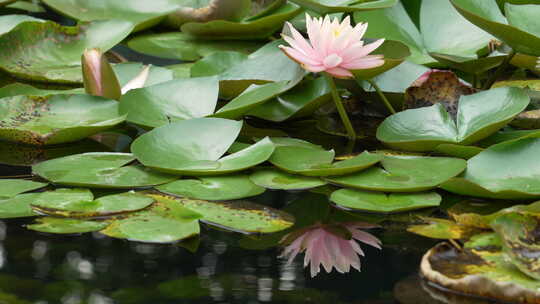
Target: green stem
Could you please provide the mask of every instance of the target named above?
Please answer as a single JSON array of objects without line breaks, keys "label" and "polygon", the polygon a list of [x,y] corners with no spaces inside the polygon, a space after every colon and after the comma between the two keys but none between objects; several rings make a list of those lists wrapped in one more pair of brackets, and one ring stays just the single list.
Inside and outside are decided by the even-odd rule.
[{"label": "green stem", "polygon": [[391,114],[395,114],[396,112],[395,110],[384,94],[380,88],[373,80],[369,79],[370,80],[367,80],[376,91],[379,96],[383,102],[384,104]]},{"label": "green stem", "polygon": [[516,52],[512,49],[510,52],[499,66],[496,71],[484,85],[483,88],[485,90],[489,89],[495,82],[500,76],[506,68],[512,59],[516,54]]},{"label": "green stem", "polygon": [[356,141],[356,133],[347,114],[342,102],[342,100],[336,87],[334,80],[332,76],[324,72],[324,76],[327,82],[331,89],[332,96],[337,109],[349,137],[351,141]]}]

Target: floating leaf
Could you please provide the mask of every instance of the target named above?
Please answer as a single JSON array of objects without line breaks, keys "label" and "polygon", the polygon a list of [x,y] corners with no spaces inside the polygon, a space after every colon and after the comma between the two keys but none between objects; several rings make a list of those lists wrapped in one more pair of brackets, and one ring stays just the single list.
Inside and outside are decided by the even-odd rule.
[{"label": "floating leaf", "polygon": [[258,170],[251,175],[250,178],[255,184],[268,189],[281,190],[305,190],[325,185],[326,182],[316,177],[312,177],[290,174],[279,170],[271,169],[264,169],[262,170]]},{"label": "floating leaf", "polygon": [[30,205],[41,193],[31,193],[29,194],[20,194],[14,197],[6,199],[0,199],[0,218],[4,219],[11,218],[32,217],[38,215],[31,209]]},{"label": "floating leaf", "polygon": [[505,125],[527,107],[530,100],[523,90],[516,88],[498,88],[466,96],[462,96],[459,101],[457,117],[457,122],[453,121],[449,114],[440,103],[429,107],[407,110],[388,117],[379,127],[377,131],[377,138],[382,141],[390,147],[412,151],[429,151],[441,144],[448,143],[456,143],[464,145],[470,144],[489,136]]},{"label": "floating leaf", "polygon": [[394,193],[388,194],[376,192],[372,192],[349,189],[341,189],[331,193],[330,200],[339,206],[348,210],[383,213],[403,212],[422,208],[439,206],[441,200],[441,196],[435,192],[411,193]]},{"label": "floating leaf", "polygon": [[467,164],[465,160],[456,158],[436,157],[408,156],[384,156],[381,161],[382,167],[373,167],[363,171],[353,174],[344,176],[326,178],[328,182],[344,186],[368,190],[390,192],[414,192],[432,189],[451,178],[456,176],[465,170]]},{"label": "floating leaf", "polygon": [[75,234],[99,231],[107,227],[109,223],[101,221],[93,221],[73,219],[48,217],[44,217],[36,220],[37,221],[33,224],[26,226],[27,229],[45,233],[64,234]]},{"label": "floating leaf", "polygon": [[97,152],[72,155],[43,162],[33,166],[33,173],[56,184],[81,187],[104,188],[132,188],[153,186],[173,181],[176,177],[152,171],[140,165],[128,165],[136,160],[134,155],[126,153],[103,153]]},{"label": "floating leaf", "polygon": [[248,58],[248,55],[243,53],[231,51],[217,51],[201,59],[194,63],[191,69],[191,77],[202,77],[218,75],[225,71],[229,68],[233,66],[242,62]]},{"label": "floating leaf", "polygon": [[[142,63],[134,62],[126,62],[124,63],[114,64],[113,69],[116,75],[121,86],[123,87],[134,78],[138,76],[145,67]],[[166,82],[174,79],[174,72],[167,68],[151,65],[149,65],[149,71],[147,79],[144,83],[144,87],[151,86],[160,83]]]},{"label": "floating leaf", "polygon": [[20,95],[33,96],[44,96],[62,94],[84,94],[85,92],[83,88],[69,89],[60,89],[56,90],[46,89],[41,89],[27,84],[21,83],[14,83],[7,85],[0,88],[0,98]]},{"label": "floating leaf", "polygon": [[0,138],[11,141],[35,145],[47,145],[77,141],[89,136],[110,128],[124,121],[125,117],[119,114],[118,103],[115,101],[88,95],[53,95],[45,97],[19,96],[0,98]]},{"label": "floating leaf", "polygon": [[5,51],[0,54],[0,69],[10,73],[16,77],[32,81],[39,81],[78,84],[82,83],[82,79],[80,57],[85,49],[98,48],[105,52],[124,39],[131,31],[134,26],[130,22],[118,20],[111,20],[107,21],[97,21],[89,23],[83,23],[76,27],[61,26],[53,22],[24,22],[11,31],[0,37],[0,47]]},{"label": "floating leaf", "polygon": [[226,175],[228,176],[204,177],[200,177],[196,179],[183,179],[156,187],[156,189],[164,193],[188,198],[206,200],[231,200],[244,198],[258,195],[264,192],[265,189],[253,183],[247,175]]},{"label": "floating leaf", "polygon": [[434,151],[442,154],[448,156],[466,159],[469,159],[475,156],[485,149],[479,147],[473,146],[464,146],[456,144],[442,144],[435,147]]},{"label": "floating leaf", "polygon": [[378,0],[363,2],[365,1],[349,0],[293,0],[291,1],[305,8],[316,12],[322,15],[332,13],[349,12],[380,9],[390,7],[394,5],[399,2],[396,0]]},{"label": "floating leaf", "polygon": [[10,198],[22,193],[38,189],[48,185],[45,183],[36,182],[28,180],[18,179],[0,179],[0,198]]},{"label": "floating leaf", "polygon": [[213,20],[224,20],[237,21],[241,20],[250,12],[252,4],[251,0],[239,0],[235,1],[221,0],[207,0],[200,2],[194,2],[194,1],[183,3],[185,6],[168,15],[164,24],[172,28],[177,29],[183,24],[187,22],[205,22]]},{"label": "floating leaf", "polygon": [[127,121],[149,128],[154,128],[178,121],[207,116],[213,114],[217,103],[218,95],[218,81],[216,77],[177,79],[144,88],[131,90],[121,98],[120,107],[121,113],[127,113]]},{"label": "floating leaf", "polygon": [[466,239],[478,232],[478,230],[472,227],[468,226],[460,225],[452,221],[443,219],[435,218],[422,218],[429,224],[423,225],[413,225],[408,228],[407,231],[430,238],[439,239]]},{"label": "floating leaf", "polygon": [[35,22],[45,22],[45,20],[40,19],[25,15],[5,15],[0,17],[0,35],[2,35],[10,31],[18,25],[24,22],[32,21]]}]

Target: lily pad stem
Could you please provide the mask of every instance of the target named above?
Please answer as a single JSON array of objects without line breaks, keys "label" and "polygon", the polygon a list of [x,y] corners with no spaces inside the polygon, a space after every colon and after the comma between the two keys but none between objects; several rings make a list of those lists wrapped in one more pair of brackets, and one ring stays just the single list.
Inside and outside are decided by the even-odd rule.
[{"label": "lily pad stem", "polygon": [[484,85],[483,88],[485,90],[489,89],[495,82],[506,68],[512,59],[516,54],[516,52],[512,49],[501,64],[497,69],[496,71]]},{"label": "lily pad stem", "polygon": [[380,88],[373,80],[369,79],[366,81],[368,81],[373,88],[374,88],[381,99],[391,114],[395,114],[396,112],[395,110],[384,94]]},{"label": "lily pad stem", "polygon": [[336,87],[334,80],[332,76],[324,72],[324,76],[327,82],[331,89],[332,96],[336,107],[347,132],[348,136],[352,142],[356,140],[356,133],[353,127],[345,109],[343,105],[342,100]]}]

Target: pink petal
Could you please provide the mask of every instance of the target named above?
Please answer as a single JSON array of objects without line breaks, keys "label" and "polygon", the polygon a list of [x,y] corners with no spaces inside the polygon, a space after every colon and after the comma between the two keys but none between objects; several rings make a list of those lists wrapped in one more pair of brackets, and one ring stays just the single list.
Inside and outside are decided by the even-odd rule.
[{"label": "pink petal", "polygon": [[317,73],[320,72],[324,71],[326,68],[325,69],[324,65],[303,65],[303,68],[311,72]]},{"label": "pink petal", "polygon": [[294,48],[300,51],[306,55],[307,56],[315,56],[315,52],[312,47],[298,31],[288,22],[287,23],[292,34],[294,39],[290,39],[290,37],[284,36],[283,38]]},{"label": "pink petal", "polygon": [[300,64],[311,65],[319,65],[320,63],[307,56],[303,54],[299,51],[293,48],[285,46],[279,45],[280,49],[285,52],[285,54],[289,56],[292,59]]},{"label": "pink petal", "polygon": [[355,60],[365,56],[369,54],[379,47],[386,40],[382,39],[380,39],[372,43],[366,45],[360,48],[355,48],[354,51],[352,49],[348,49],[346,54],[342,54],[346,62],[354,61]]},{"label": "pink petal", "polygon": [[352,233],[353,238],[359,241],[367,244],[379,249],[381,249],[381,245],[380,247],[381,242],[380,240],[371,234],[360,230],[353,230]]},{"label": "pink petal", "polygon": [[369,69],[381,66],[383,65],[385,61],[383,60],[381,55],[381,57],[379,58],[361,58],[354,61],[345,63],[340,66],[344,68],[350,70]]},{"label": "pink petal", "polygon": [[341,64],[343,61],[343,59],[339,56],[335,54],[332,54],[323,59],[323,65],[327,68],[334,68]]},{"label": "pink petal", "polygon": [[331,75],[337,78],[348,78],[353,77],[353,75],[349,70],[339,67],[334,67],[336,68],[327,69],[326,72]]}]

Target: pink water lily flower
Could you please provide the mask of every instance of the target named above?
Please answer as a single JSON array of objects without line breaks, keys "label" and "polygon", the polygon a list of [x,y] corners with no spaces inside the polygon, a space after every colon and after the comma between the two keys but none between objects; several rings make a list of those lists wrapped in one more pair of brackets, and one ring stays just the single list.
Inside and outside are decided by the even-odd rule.
[{"label": "pink water lily flower", "polygon": [[[293,232],[283,238],[282,242],[295,238],[290,244],[286,246],[281,256],[287,258],[289,265],[298,254],[305,251],[304,264],[304,268],[310,263],[310,272],[312,277],[316,276],[320,271],[321,264],[328,274],[334,268],[341,273],[349,272],[353,268],[360,271],[360,260],[359,256],[365,256],[357,241],[370,245],[381,250],[381,241],[371,234],[362,230],[368,228],[375,228],[376,226],[367,223],[359,222],[352,223],[342,223],[329,225],[319,224],[314,225],[296,232]],[[350,238],[347,238],[337,233],[340,229],[350,233]]]},{"label": "pink water lily flower", "polygon": [[313,72],[325,72],[337,78],[347,78],[354,77],[350,70],[368,69],[377,67],[384,64],[383,55],[368,55],[383,43],[385,39],[380,39],[367,45],[361,40],[367,29],[368,23],[361,23],[352,28],[349,15],[340,23],[337,17],[332,20],[327,16],[324,18],[312,18],[306,13],[306,23],[309,42],[287,21],[287,25],[293,37],[282,34],[283,39],[291,46],[280,46],[281,49],[292,59],[301,64],[304,69]]}]

